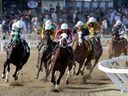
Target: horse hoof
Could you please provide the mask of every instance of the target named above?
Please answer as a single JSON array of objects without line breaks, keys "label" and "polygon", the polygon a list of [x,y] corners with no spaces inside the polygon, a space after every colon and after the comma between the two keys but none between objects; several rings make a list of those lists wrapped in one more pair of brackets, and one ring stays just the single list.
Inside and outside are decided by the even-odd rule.
[{"label": "horse hoof", "polygon": [[68,79],[66,82],[67,86],[69,83]]},{"label": "horse hoof", "polygon": [[57,89],[55,89],[54,92],[59,92],[59,90]]},{"label": "horse hoof", "polygon": [[5,75],[3,73],[2,75],[2,79],[5,79]]},{"label": "horse hoof", "polygon": [[34,79],[38,79],[37,75],[36,77],[35,75]]},{"label": "horse hoof", "polygon": [[52,90],[55,92],[59,92],[59,90],[57,89]]},{"label": "horse hoof", "polygon": [[50,81],[54,84],[52,85],[55,85],[55,81],[53,80]]},{"label": "horse hoof", "polygon": [[85,72],[81,71],[81,75],[85,74],[83,73]]},{"label": "horse hoof", "polygon": [[19,78],[16,76],[15,75],[14,80],[17,80]]},{"label": "horse hoof", "polygon": [[10,81],[8,79],[4,81],[7,83]]},{"label": "horse hoof", "polygon": [[76,73],[77,77],[79,74],[80,73]]}]

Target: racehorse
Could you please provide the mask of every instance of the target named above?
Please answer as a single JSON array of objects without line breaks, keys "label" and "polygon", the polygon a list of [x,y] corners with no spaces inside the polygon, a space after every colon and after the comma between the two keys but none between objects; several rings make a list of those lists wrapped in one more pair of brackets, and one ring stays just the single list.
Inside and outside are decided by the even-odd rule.
[{"label": "racehorse", "polygon": [[[80,72],[82,76],[84,70],[87,64],[89,66],[90,63],[91,65],[91,60],[94,59],[95,61],[94,65],[93,66],[90,70],[89,75],[90,75],[92,71],[98,62],[100,57],[102,54],[102,49],[101,44],[97,43],[99,44],[95,44],[93,43],[94,41],[93,39],[95,38],[91,38],[89,41],[85,40],[84,39],[82,35],[82,32],[78,32],[76,37],[75,38],[72,46],[74,51],[75,59],[75,60],[79,65],[78,71],[77,71],[76,75],[79,75]],[[96,47],[99,46],[100,46],[100,50]],[[75,71],[75,66],[74,69]],[[86,58],[86,62],[85,60]],[[84,68],[83,66],[84,64]]]},{"label": "racehorse", "polygon": [[[73,63],[73,60],[70,55],[71,53],[70,54],[71,49],[70,48],[72,47],[68,47],[67,44],[67,39],[68,37],[66,33],[62,33],[60,36],[59,46],[56,50],[54,56],[51,60],[51,67],[50,71],[52,71],[52,76],[51,81],[55,86],[55,91],[58,91],[58,86],[60,83],[60,81],[65,72],[65,71],[68,66],[68,72],[66,80],[67,85],[69,82],[70,71],[71,71]],[[58,71],[60,72],[58,80],[56,76]]]},{"label": "racehorse", "polygon": [[[123,52],[124,55],[128,55],[128,42],[125,38],[121,38],[115,37],[113,36],[109,44],[109,59],[113,57],[117,57],[121,55]],[[128,65],[128,62],[126,62],[126,65]]]},{"label": "racehorse", "polygon": [[[16,42],[11,45],[10,48],[7,48],[5,49],[7,54],[7,58],[4,64],[3,75],[2,73],[2,78],[5,79],[6,82],[9,82],[9,78],[10,66],[11,63],[15,65],[16,67],[14,74],[13,73],[14,80],[17,80],[18,78],[19,71],[21,70],[24,64],[26,64],[27,61],[30,55],[30,49],[26,41],[21,39],[18,41],[17,39]],[[25,45],[27,49],[24,48],[23,41]]]},{"label": "racehorse", "polygon": [[47,81],[49,66],[48,62],[50,59],[52,54],[51,54],[55,46],[55,43],[51,40],[50,33],[51,32],[46,31],[46,33],[44,35],[43,41],[43,45],[41,49],[39,50],[38,51],[38,58],[37,67],[38,71],[37,69],[37,75],[36,73],[35,79],[38,79],[39,75],[41,70],[43,70],[42,65],[43,63],[44,65],[46,74],[45,75],[45,80],[43,81]]}]

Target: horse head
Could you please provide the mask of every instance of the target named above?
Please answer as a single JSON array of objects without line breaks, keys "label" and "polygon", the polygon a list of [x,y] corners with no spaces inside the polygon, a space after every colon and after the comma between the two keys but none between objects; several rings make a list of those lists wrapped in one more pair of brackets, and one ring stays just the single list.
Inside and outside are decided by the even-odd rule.
[{"label": "horse head", "polygon": [[52,41],[50,36],[50,32],[48,31],[46,31],[44,37],[44,44],[45,48],[49,48],[47,47],[52,44]]},{"label": "horse head", "polygon": [[68,47],[67,46],[68,36],[66,33],[62,33],[59,38],[59,46],[63,47],[64,48]]}]

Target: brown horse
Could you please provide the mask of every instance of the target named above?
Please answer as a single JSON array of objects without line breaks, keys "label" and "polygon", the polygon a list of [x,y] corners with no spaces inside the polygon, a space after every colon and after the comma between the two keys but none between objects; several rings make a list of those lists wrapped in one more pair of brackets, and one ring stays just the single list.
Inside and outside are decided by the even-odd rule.
[{"label": "brown horse", "polygon": [[[68,47],[67,44],[67,39],[68,37],[66,33],[62,33],[60,37],[59,46],[56,50],[54,56],[51,61],[51,67],[50,71],[52,71],[52,76],[51,81],[55,86],[55,91],[58,91],[58,86],[60,83],[60,81],[65,72],[65,71],[68,66],[68,72],[66,80],[67,85],[69,83],[69,79],[70,71],[72,68],[73,59],[72,58],[70,55],[71,53],[70,54],[71,49],[70,48],[72,47]],[[60,72],[59,77],[57,80],[56,74],[57,76],[56,72]]]},{"label": "brown horse", "polygon": [[[89,73],[89,75],[90,75],[92,71],[98,62],[100,57],[101,57],[102,53],[102,47],[100,43],[96,44],[92,43],[93,42],[97,43],[96,42],[93,37],[92,39],[91,37],[91,40],[89,41],[84,40],[84,38],[82,36],[82,32],[78,32],[77,36],[74,41],[72,46],[74,51],[75,59],[75,61],[79,64],[79,68],[76,74],[77,75],[79,75],[80,71],[82,75],[84,70],[86,66],[86,65],[91,64],[91,60],[94,59],[95,59],[95,62]],[[98,52],[97,49],[98,51],[97,45],[100,46],[100,50]],[[84,66],[82,70],[82,68],[83,64]],[[75,71],[75,66],[74,69]],[[86,58],[86,62],[85,60]]]},{"label": "brown horse", "polygon": [[41,70],[43,70],[42,65],[43,63],[44,65],[46,74],[45,75],[45,80],[43,81],[47,81],[48,73],[49,69],[49,65],[48,62],[51,57],[52,54],[51,54],[54,48],[55,44],[56,43],[52,43],[54,42],[52,41],[50,36],[50,32],[46,32],[46,34],[44,36],[43,41],[43,45],[41,49],[39,50],[38,51],[38,58],[37,67],[38,71],[37,69],[37,75],[36,73],[35,79],[38,79],[39,75]]},{"label": "brown horse", "polygon": [[[109,44],[109,58],[116,57],[120,56],[123,52],[124,55],[128,55],[128,43],[126,39],[125,38],[121,38],[113,37],[112,38]],[[128,65],[128,62],[125,63]]]}]

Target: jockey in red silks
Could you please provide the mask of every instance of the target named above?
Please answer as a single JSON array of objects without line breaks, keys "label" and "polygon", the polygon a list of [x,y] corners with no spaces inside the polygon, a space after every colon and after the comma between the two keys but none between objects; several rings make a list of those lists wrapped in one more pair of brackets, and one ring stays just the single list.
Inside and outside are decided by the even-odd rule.
[{"label": "jockey in red silks", "polygon": [[59,37],[62,33],[66,33],[67,34],[69,38],[68,39],[68,44],[72,43],[72,32],[69,28],[68,30],[68,25],[65,23],[64,22],[61,26],[61,29],[57,30],[57,31],[55,35],[55,42],[58,42],[59,41]]},{"label": "jockey in red silks", "polygon": [[[58,29],[55,35],[55,40],[53,40],[57,43],[53,51],[53,55],[54,55],[56,49],[58,48],[59,44],[59,38],[62,33],[66,33],[68,36],[68,42],[67,40],[68,45],[70,45],[72,42],[73,41],[72,36],[72,31],[69,29],[67,24],[66,23],[62,23],[61,25],[61,29]],[[71,46],[69,46],[68,47],[71,54],[69,54],[71,57],[72,59],[74,55],[73,56],[73,51]],[[53,58],[53,56],[51,57]]]}]

